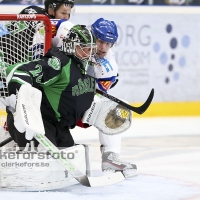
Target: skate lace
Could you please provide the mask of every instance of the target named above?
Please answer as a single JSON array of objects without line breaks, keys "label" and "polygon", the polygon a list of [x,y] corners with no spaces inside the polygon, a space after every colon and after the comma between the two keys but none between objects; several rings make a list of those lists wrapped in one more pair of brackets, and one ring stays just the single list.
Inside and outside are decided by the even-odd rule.
[{"label": "skate lace", "polygon": [[122,161],[123,160],[119,159],[119,156],[115,153],[111,153],[113,154],[113,159],[116,161],[120,162],[124,164],[132,164],[130,162]]}]

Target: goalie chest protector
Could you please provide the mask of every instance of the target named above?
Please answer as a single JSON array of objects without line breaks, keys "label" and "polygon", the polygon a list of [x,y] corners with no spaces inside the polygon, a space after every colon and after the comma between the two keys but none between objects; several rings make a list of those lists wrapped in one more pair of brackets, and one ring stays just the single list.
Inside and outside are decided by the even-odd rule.
[{"label": "goalie chest protector", "polygon": [[82,74],[81,69],[77,66],[81,65],[74,60],[73,59],[70,68],[70,82],[67,86],[65,90],[62,92],[58,109],[62,116],[63,117],[67,119],[71,118],[70,123],[71,123],[70,127],[76,125],[79,119],[82,118],[83,114],[89,109],[93,101],[95,92],[96,90],[95,83],[95,79],[92,77],[86,74]]},{"label": "goalie chest protector", "polygon": [[54,83],[43,89],[49,102],[54,111],[54,116],[55,114],[58,121],[62,120],[66,126],[72,127],[76,125],[78,121],[83,115],[90,107],[94,98],[94,94],[96,90],[95,84],[96,80],[92,77],[84,73],[83,65],[80,61],[75,58],[71,56],[66,56],[66,54],[60,51],[56,48],[52,48],[47,54],[50,54],[52,56],[56,56],[61,62],[62,67],[62,71],[59,76],[58,80]]}]

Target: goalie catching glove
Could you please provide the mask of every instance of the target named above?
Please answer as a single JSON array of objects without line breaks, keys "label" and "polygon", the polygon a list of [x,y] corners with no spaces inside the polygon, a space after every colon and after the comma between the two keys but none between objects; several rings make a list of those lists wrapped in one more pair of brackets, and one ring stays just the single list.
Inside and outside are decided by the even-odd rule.
[{"label": "goalie catching glove", "polygon": [[104,100],[97,96],[95,96],[94,101],[93,101],[91,106],[84,114],[82,120],[83,123],[86,123],[94,126],[105,134],[112,135],[121,133],[128,129],[131,125],[132,119],[132,114],[130,110],[110,100]]},{"label": "goalie catching glove", "polygon": [[24,133],[25,131],[25,138],[28,140],[32,140],[35,135],[35,134],[39,133],[44,135],[45,133],[42,119],[40,109],[41,100],[42,96],[41,91],[33,87],[28,86],[24,84],[20,87],[18,94],[17,95],[16,112],[13,114],[14,118],[14,124],[16,128],[19,132]]}]

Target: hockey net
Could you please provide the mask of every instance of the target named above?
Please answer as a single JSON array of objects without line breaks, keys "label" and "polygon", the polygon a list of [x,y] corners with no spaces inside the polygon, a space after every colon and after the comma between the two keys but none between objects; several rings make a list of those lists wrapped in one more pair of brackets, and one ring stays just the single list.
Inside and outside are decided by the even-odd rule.
[{"label": "hockey net", "polygon": [[[0,14],[0,96],[5,98],[8,94],[6,83],[6,68],[11,65],[21,62],[31,61],[31,60],[40,58],[51,46],[51,36],[52,32],[51,23],[48,17],[44,15],[40,15],[10,14]],[[0,131],[4,125],[6,117],[5,107],[0,101]]]}]

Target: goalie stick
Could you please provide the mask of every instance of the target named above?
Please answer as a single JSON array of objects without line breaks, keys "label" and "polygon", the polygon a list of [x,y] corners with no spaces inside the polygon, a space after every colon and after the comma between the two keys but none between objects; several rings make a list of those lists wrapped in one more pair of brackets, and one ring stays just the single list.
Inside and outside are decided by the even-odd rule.
[{"label": "goalie stick", "polygon": [[[81,173],[69,160],[64,158],[61,155],[58,159],[58,160],[73,177],[80,183],[84,186],[90,187],[94,187],[112,185],[118,183],[124,180],[126,179],[122,173],[123,172],[118,172],[114,173],[104,176],[92,177],[88,177],[88,176]],[[36,135],[34,138],[50,153],[54,155],[59,155],[59,153],[58,148],[47,139],[46,136],[45,136],[41,134],[36,134]],[[4,146],[6,144],[11,141],[12,141],[12,138],[10,137],[0,143],[0,147]]]},{"label": "goalie stick", "polygon": [[[97,93],[117,103],[125,107],[138,114],[143,114],[148,108],[152,101],[154,94],[154,90],[153,87],[145,103],[139,107],[135,107],[128,104],[115,97],[104,92],[98,89],[96,89],[96,93]],[[86,72],[86,70],[82,68],[79,68],[82,70]],[[96,80],[98,79],[92,76],[90,77],[94,78]]]},{"label": "goalie stick", "polygon": [[154,94],[154,89],[152,89],[145,103],[139,107],[135,107],[128,104],[115,97],[104,92],[98,89],[96,89],[96,92],[101,95],[121,105],[129,109],[134,112],[139,114],[143,114],[148,108],[152,101]]},{"label": "goalie stick", "polygon": [[[105,186],[115,184],[125,180],[125,178],[122,172],[118,172],[114,173],[104,176],[92,177],[88,177],[88,176],[81,173],[69,160],[64,158],[61,156],[59,156],[58,160],[69,172],[78,182],[85,186],[90,187]],[[36,134],[35,139],[48,151],[53,154],[59,155],[59,152],[57,147],[45,136],[41,134]]]}]

